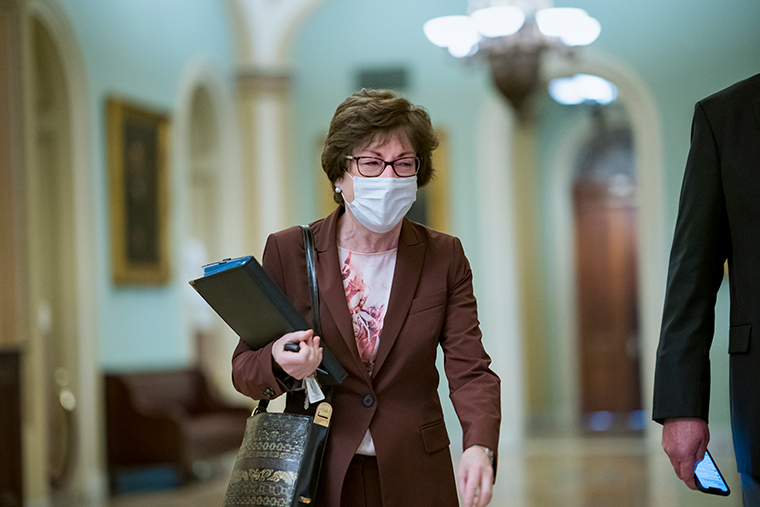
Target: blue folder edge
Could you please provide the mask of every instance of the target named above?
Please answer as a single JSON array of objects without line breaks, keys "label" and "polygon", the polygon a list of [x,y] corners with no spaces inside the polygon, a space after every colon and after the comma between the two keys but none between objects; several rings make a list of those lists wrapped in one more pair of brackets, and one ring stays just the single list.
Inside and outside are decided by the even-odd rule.
[{"label": "blue folder edge", "polygon": [[[323,362],[317,369],[318,376],[323,383],[332,384],[340,384],[347,375],[345,371],[329,350],[324,344],[320,344],[324,352]],[[238,267],[243,266],[251,261],[259,265],[253,256],[243,256],[235,258],[226,258],[220,261],[204,265],[202,267],[204,273],[203,278],[204,278]],[[335,375],[331,374],[324,368],[326,363],[332,365]],[[190,281],[191,286],[198,290],[194,283],[196,281]]]},{"label": "blue folder edge", "polygon": [[236,267],[243,265],[251,259],[251,256],[242,256],[244,257],[232,258],[227,258],[220,261],[208,264],[203,266],[204,277]]}]

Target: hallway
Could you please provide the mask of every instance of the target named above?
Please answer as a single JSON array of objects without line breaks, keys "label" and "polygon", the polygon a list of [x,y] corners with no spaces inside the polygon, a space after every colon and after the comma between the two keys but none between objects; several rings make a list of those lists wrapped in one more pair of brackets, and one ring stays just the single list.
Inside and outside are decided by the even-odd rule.
[{"label": "hallway", "polygon": [[[664,453],[657,451],[647,451],[645,441],[639,438],[588,437],[584,438],[536,438],[527,440],[523,448],[510,457],[503,449],[500,459],[494,498],[490,505],[496,507],[741,507],[740,486],[731,454],[717,451],[713,453],[733,492],[726,498],[690,491],[677,480]],[[210,507],[222,504],[227,476],[173,490],[149,493],[124,494],[112,498],[108,507]]]}]

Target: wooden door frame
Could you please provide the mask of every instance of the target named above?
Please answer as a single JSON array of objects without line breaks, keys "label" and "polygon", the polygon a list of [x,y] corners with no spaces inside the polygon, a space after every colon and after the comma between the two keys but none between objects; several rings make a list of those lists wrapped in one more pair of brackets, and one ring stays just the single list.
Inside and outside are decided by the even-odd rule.
[{"label": "wooden door frame", "polygon": [[0,118],[0,239],[0,336],[0,355],[2,366],[0,385],[0,396],[5,404],[0,421],[0,432],[3,442],[3,454],[0,458],[0,495],[20,505],[24,503],[24,478],[22,437],[22,388],[20,366],[23,343],[26,335],[24,286],[25,288],[23,191],[24,185],[23,130],[21,59],[21,33],[20,28],[21,12],[18,2],[11,0],[0,0],[0,110],[9,113]]},{"label": "wooden door frame", "polygon": [[[76,464],[72,474],[72,494],[88,502],[101,502],[107,497],[107,482],[101,450],[103,446],[103,426],[101,385],[98,351],[98,310],[96,282],[103,269],[96,253],[95,243],[96,219],[99,215],[95,209],[95,190],[102,179],[91,160],[91,138],[100,139],[91,133],[91,111],[86,70],[75,32],[60,4],[54,0],[25,0],[22,18],[23,87],[28,90],[33,86],[34,50],[32,35],[33,22],[37,22],[45,28],[53,42],[61,62],[69,113],[67,129],[72,171],[68,183],[72,197],[74,265],[70,266],[74,275],[75,314],[72,318],[78,353],[75,360],[76,385],[72,386],[77,402],[77,417],[76,438],[79,443]],[[28,355],[25,359],[25,383],[24,404],[30,411],[25,430],[25,442],[44,442],[26,448],[24,454],[25,492],[29,502],[36,503],[50,502],[45,445],[46,420],[44,407],[44,356],[40,351],[44,344],[37,330],[30,328],[27,338]],[[35,105],[28,94],[24,99],[24,115],[28,120],[24,126],[25,161],[29,172],[33,163],[35,145],[33,137],[36,128],[33,124]],[[32,324],[37,320],[28,293],[25,319]],[[33,206],[34,196],[27,193],[24,198],[26,210]]]},{"label": "wooden door frame", "polygon": [[[623,196],[614,195],[609,189],[609,181],[591,181],[587,179],[576,179],[573,190],[574,227],[578,308],[577,312],[578,320],[581,404],[584,429],[589,429],[587,418],[597,412],[608,412],[612,417],[608,429],[617,432],[631,430],[629,416],[642,408],[639,363],[640,335],[638,317],[638,304],[637,243],[636,226],[638,211],[635,201],[635,193]],[[632,359],[629,352],[631,332],[636,334],[636,359]]]},{"label": "wooden door frame", "polygon": [[19,348],[26,333],[24,326],[24,290],[25,284],[24,253],[23,191],[25,184],[23,150],[24,115],[22,110],[21,63],[21,33],[19,29],[21,14],[18,4],[12,0],[0,0],[0,12],[5,18],[7,31],[0,32],[6,38],[0,46],[6,51],[1,60],[9,67],[2,69],[0,102],[9,114],[8,118],[0,118],[0,166],[7,169],[0,171],[0,237],[4,239],[0,245],[0,339],[0,348]]},{"label": "wooden door frame", "polygon": [[[230,92],[228,84],[220,77],[224,75],[213,61],[200,58],[190,62],[184,70],[181,77],[174,109],[170,159],[172,163],[171,172],[174,176],[170,187],[180,189],[173,193],[173,215],[169,220],[178,226],[173,228],[176,235],[172,240],[173,245],[181,249],[190,237],[191,173],[188,169],[191,165],[191,119],[193,100],[197,91],[201,89],[208,93],[213,108],[218,147],[217,161],[219,168],[217,192],[219,242],[218,249],[225,257],[233,257],[249,254],[245,245],[245,236],[239,232],[249,227],[245,214],[239,211],[245,207],[246,188],[239,183],[245,179],[242,161],[239,127],[240,123],[235,98]],[[232,350],[239,338],[223,323],[217,333],[219,354],[209,359],[207,364],[216,388],[226,397],[237,402],[245,402],[245,398],[237,392],[229,381],[231,369],[229,357],[224,351]],[[184,276],[176,276],[172,281],[178,293],[193,292]],[[184,321],[188,336],[192,335],[191,316],[185,314]],[[186,313],[190,311],[190,304],[182,306]],[[187,296],[198,297],[194,293]]]}]

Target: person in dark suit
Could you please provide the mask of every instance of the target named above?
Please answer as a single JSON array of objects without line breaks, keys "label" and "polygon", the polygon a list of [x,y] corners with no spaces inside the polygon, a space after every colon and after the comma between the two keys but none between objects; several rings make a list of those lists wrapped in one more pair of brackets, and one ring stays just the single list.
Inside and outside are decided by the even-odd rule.
[{"label": "person in dark suit", "polygon": [[[320,340],[326,344],[349,374],[345,381],[332,389],[333,416],[317,498],[317,506],[457,507],[457,486],[466,506],[483,507],[490,502],[495,473],[500,421],[500,382],[482,345],[470,268],[459,240],[403,218],[415,199],[417,188],[427,183],[432,175],[431,155],[438,142],[427,112],[390,91],[362,90],[339,105],[331,123],[321,160],[340,207],[326,218],[313,223],[323,336],[314,336],[312,331],[291,333],[254,352],[241,341],[233,355],[233,381],[237,390],[255,399],[273,398],[287,392],[286,412],[304,413],[304,391],[294,390],[290,379],[302,379],[313,373],[321,360]],[[263,257],[263,267],[304,316],[311,315],[303,241],[298,226],[269,235]],[[463,429],[463,454],[455,477],[438,390],[439,374],[435,365],[438,346],[443,351],[450,396]],[[284,351],[285,343],[299,341],[299,353]]]},{"label": "person in dark suit", "polygon": [[731,418],[733,441],[738,470],[741,474],[744,505],[760,505],[760,377],[760,335],[760,162],[760,78],[759,74],[735,84],[697,103],[692,124],[691,147],[686,166],[671,254],[660,341],[657,352],[653,413],[653,419],[663,424],[662,444],[677,474],[690,488],[695,489],[694,468],[703,456],[709,440],[708,421],[710,382],[709,354],[714,330],[714,306],[727,260],[730,286],[730,326],[729,333]]}]

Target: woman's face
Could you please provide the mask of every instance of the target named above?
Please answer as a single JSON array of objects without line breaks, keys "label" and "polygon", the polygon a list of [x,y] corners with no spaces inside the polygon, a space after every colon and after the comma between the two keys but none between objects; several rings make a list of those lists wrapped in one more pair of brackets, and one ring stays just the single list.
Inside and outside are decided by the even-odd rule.
[{"label": "woman's face", "polygon": [[[404,136],[392,136],[387,142],[383,143],[379,141],[373,142],[365,148],[350,154],[354,157],[375,157],[381,159],[386,162],[393,162],[401,158],[417,156],[409,140]],[[354,198],[353,187],[353,180],[343,174],[336,182],[335,186],[342,191],[344,199],[348,202],[353,202]],[[346,172],[355,178],[360,177],[364,177],[357,171],[357,164],[355,160],[346,160]],[[394,172],[390,165],[386,165],[382,173],[379,177],[398,177]]]}]

